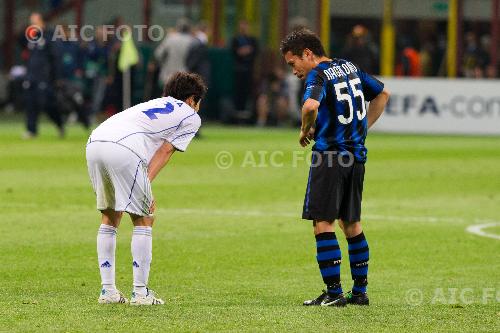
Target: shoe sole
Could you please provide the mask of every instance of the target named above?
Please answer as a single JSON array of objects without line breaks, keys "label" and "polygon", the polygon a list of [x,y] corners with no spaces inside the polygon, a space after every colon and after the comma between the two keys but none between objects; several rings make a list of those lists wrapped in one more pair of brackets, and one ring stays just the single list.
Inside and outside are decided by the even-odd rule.
[{"label": "shoe sole", "polygon": [[128,302],[129,301],[125,299],[125,301],[121,302],[116,302],[104,301],[98,300],[98,304],[127,304]]},{"label": "shoe sole", "polygon": [[164,305],[164,303],[144,303],[130,302],[129,304],[132,306],[151,306],[160,305]]},{"label": "shoe sole", "polygon": [[368,306],[369,304],[369,299],[367,297],[360,300],[359,298],[355,300],[356,299],[349,299],[347,300],[347,304],[351,305]]},{"label": "shoe sole", "polygon": [[125,304],[129,303],[129,300],[126,298],[120,295],[120,299],[118,301],[114,301],[108,298],[103,298],[99,297],[98,299],[98,303],[101,304]]},{"label": "shoe sole", "polygon": [[350,302],[347,304],[351,305],[364,306],[369,306],[369,302],[365,303],[358,303],[352,302],[351,304]]},{"label": "shoe sole", "polygon": [[340,307],[344,307],[348,304],[347,303],[346,301],[332,301],[334,302],[326,303],[321,303],[320,307],[321,306],[327,306]]},{"label": "shoe sole", "polygon": [[135,306],[139,306],[144,305],[148,306],[155,305],[165,305],[165,303],[160,303],[157,301],[153,302],[155,303],[145,303],[131,302],[128,304]]},{"label": "shoe sole", "polygon": [[320,306],[321,304],[320,303],[316,304],[309,304],[303,303],[303,306]]}]

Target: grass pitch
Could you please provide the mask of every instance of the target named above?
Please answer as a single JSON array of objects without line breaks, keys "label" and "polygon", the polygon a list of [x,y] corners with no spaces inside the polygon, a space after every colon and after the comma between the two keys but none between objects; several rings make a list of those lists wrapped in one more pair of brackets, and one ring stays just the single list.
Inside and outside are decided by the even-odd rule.
[{"label": "grass pitch", "polygon": [[[168,302],[162,307],[101,306],[96,303],[100,288],[95,242],[99,219],[84,160],[87,135],[80,128],[70,127],[67,139],[58,140],[51,125],[42,125],[40,138],[32,141],[20,140],[21,123],[2,123],[0,127],[0,209],[3,221],[0,225],[0,331],[12,332],[43,331],[320,331],[370,332],[381,331],[500,331],[500,240],[466,233],[469,225],[500,222],[500,142],[498,138],[415,136],[370,134],[367,143],[369,151],[363,205],[363,224],[370,247],[369,292],[371,303],[370,307],[324,308],[301,306],[302,300],[318,295],[323,287],[315,259],[315,246],[311,225],[300,218],[308,171],[308,164],[300,160],[303,153],[297,142],[299,132],[292,130],[204,127],[201,140],[194,141],[186,153],[177,153],[152,186],[158,208],[153,234],[153,259],[150,286]],[[117,249],[117,286],[127,294],[131,291],[132,270],[130,250],[131,224],[127,217],[119,229]],[[342,278],[345,291],[351,288],[346,241],[339,236],[343,253]],[[216,157],[220,151],[231,152],[233,164],[226,169],[217,168]],[[499,224],[483,231],[499,235]]]}]

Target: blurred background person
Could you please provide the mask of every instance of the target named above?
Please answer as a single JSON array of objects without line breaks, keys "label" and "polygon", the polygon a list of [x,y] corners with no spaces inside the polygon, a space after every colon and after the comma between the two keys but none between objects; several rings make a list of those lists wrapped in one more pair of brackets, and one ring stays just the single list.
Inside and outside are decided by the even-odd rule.
[{"label": "blurred background person", "polygon": [[58,26],[61,28],[63,36],[58,37],[55,41],[55,46],[60,57],[60,76],[56,86],[55,93],[58,111],[63,115],[67,116],[69,122],[79,121],[86,129],[90,129],[90,123],[88,113],[84,105],[84,99],[83,95],[85,87],[83,75],[83,71],[84,51],[81,46],[77,34],[71,32],[66,23]]},{"label": "blurred background person", "polygon": [[38,129],[39,114],[41,111],[45,112],[56,126],[60,137],[64,137],[64,127],[62,118],[54,102],[54,88],[60,77],[60,65],[61,59],[56,46],[52,39],[53,32],[47,29],[42,14],[35,12],[29,16],[30,25],[38,26],[44,33],[35,41],[26,41],[25,47],[27,51],[26,66],[26,77],[23,83],[26,113],[26,133],[22,136],[26,139],[37,137]]},{"label": "blurred background person", "polygon": [[[121,42],[121,38],[115,33],[107,36],[107,53],[108,61],[107,59],[108,66],[106,82],[106,87],[103,102],[104,118],[107,118],[123,110],[123,76],[118,67],[118,58],[122,43]],[[123,17],[117,16],[108,24],[116,29],[118,27],[124,25]],[[132,72],[132,78],[133,76],[133,70]]]},{"label": "blurred background person", "polygon": [[485,51],[489,46],[488,38],[482,40],[482,45],[479,44],[477,35],[473,32],[467,32],[465,36],[465,45],[464,50],[463,63],[462,67],[463,75],[468,78],[479,78],[483,77],[486,67],[489,62],[489,58],[487,50]]},{"label": "blurred background person", "polygon": [[281,66],[278,66],[261,82],[258,96],[256,101],[257,119],[256,125],[259,127],[270,125],[271,126],[283,126],[290,120],[289,107],[289,91],[287,82],[285,79],[285,72]]},{"label": "blurred background person", "polygon": [[251,96],[253,83],[254,69],[254,65],[258,52],[258,46],[257,39],[250,35],[250,28],[248,22],[244,20],[240,20],[238,26],[238,34],[233,37],[231,41],[231,50],[234,61],[234,66],[233,70],[234,76],[234,105],[236,112],[243,111],[247,111],[251,108],[248,104],[249,97]]},{"label": "blurred background person", "polygon": [[205,22],[200,22],[193,28],[192,33],[193,38],[186,58],[186,67],[188,71],[199,74],[204,80],[206,84],[209,82],[210,74],[210,61],[209,56],[208,33],[208,27]]},{"label": "blurred background person", "polygon": [[491,46],[491,39],[490,35],[486,34],[480,37],[480,45],[478,53],[478,63],[475,70],[475,78],[484,78],[488,76],[488,66],[491,61],[489,53]]},{"label": "blurred background person", "polygon": [[187,71],[186,62],[189,50],[195,40],[191,33],[190,21],[184,18],[180,18],[177,22],[175,30],[169,33],[156,49],[154,55],[159,66],[160,70],[159,80],[162,87],[172,74],[178,71]]},{"label": "blurred background person", "polygon": [[434,55],[436,51],[435,50],[435,46],[432,42],[427,40],[423,44],[422,48],[420,52],[420,62],[421,66],[422,76],[433,76],[434,74],[434,69],[435,65],[434,62],[435,57]]},{"label": "blurred background person", "polygon": [[[195,73],[200,75],[208,88],[210,81],[210,74],[211,68],[209,56],[209,29],[207,23],[202,21],[195,25],[192,29],[192,33],[193,39],[186,58],[186,67],[189,72]],[[207,109],[207,103],[206,99],[200,100],[200,113],[202,118]],[[201,128],[195,135],[196,139],[201,137]]]},{"label": "blurred background person", "polygon": [[354,26],[347,39],[346,46],[341,53],[343,58],[349,59],[355,64],[368,73],[373,74],[378,73],[378,54],[376,46],[372,42],[368,31],[366,27],[358,24]]},{"label": "blurred background person", "polygon": [[90,119],[92,123],[96,116],[102,112],[102,105],[106,89],[106,79],[108,72],[108,50],[103,27],[100,26],[96,28],[94,38],[86,44],[85,50],[84,67],[84,74],[87,86],[86,93],[86,100]]},{"label": "blurred background person", "polygon": [[[192,30],[193,39],[186,58],[186,67],[188,71],[198,74],[201,76],[207,86],[209,85],[210,79],[210,71],[211,69],[209,56],[208,33],[209,32],[207,24],[204,22],[200,22]],[[206,101],[202,101],[199,109],[203,111],[206,107]]]},{"label": "blurred background person", "polygon": [[498,77],[498,70],[496,66],[492,64],[489,64],[486,68],[486,78],[490,79],[494,79]]},{"label": "blurred background person", "polygon": [[422,74],[421,60],[421,56],[419,52],[412,44],[408,38],[402,37],[398,44],[398,49],[397,54],[398,54],[395,72],[395,76],[399,76],[420,77]]}]

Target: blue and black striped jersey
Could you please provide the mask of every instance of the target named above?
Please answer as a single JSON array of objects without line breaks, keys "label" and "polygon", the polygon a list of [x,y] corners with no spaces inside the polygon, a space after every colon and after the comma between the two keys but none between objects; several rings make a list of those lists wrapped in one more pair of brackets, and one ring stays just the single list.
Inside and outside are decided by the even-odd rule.
[{"label": "blue and black striped jersey", "polygon": [[320,104],[315,126],[315,144],[312,150],[323,151],[351,152],[354,156],[356,161],[365,163],[367,154],[367,150],[365,146],[365,140],[367,133],[367,114],[365,101],[371,101],[383,91],[384,84],[348,61],[341,59],[335,59],[329,61],[322,62],[309,73],[305,81],[305,90],[303,98],[303,103],[309,98],[317,100]]}]

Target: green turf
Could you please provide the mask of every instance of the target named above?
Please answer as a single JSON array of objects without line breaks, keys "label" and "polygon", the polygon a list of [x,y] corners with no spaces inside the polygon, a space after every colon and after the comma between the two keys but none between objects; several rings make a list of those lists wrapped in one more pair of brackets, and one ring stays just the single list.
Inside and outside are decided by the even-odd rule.
[{"label": "green turf", "polygon": [[[299,219],[309,166],[304,161],[293,167],[293,150],[300,154],[296,130],[253,129],[205,127],[202,140],[194,141],[185,154],[178,153],[152,186],[159,207],[154,231],[153,260],[150,286],[168,301],[161,307],[101,306],[97,304],[99,281],[95,244],[99,219],[85,165],[86,134],[79,127],[70,128],[66,140],[58,140],[51,125],[43,125],[38,140],[21,141],[22,125],[14,122],[0,125],[0,208],[3,220],[0,224],[0,331],[87,331],[342,331],[348,332],[405,331],[500,331],[500,240],[476,236],[464,231],[468,225],[500,221],[500,138],[381,135],[372,133],[368,138],[369,158],[366,171],[363,209],[365,233],[370,245],[370,307],[324,308],[306,308],[300,305],[304,299],[319,294],[322,284],[315,260],[315,245],[310,224]],[[117,255],[117,285],[128,295],[131,289],[130,224],[127,218],[119,230]],[[258,151],[283,151],[282,167],[267,167],[258,158]],[[215,156],[222,150],[234,153],[234,166],[224,171],[215,166]],[[345,240],[340,240],[344,258],[342,273],[345,290],[351,286]],[[251,153],[263,167],[252,167],[247,150]],[[499,227],[491,227],[487,232],[500,234]]]}]

